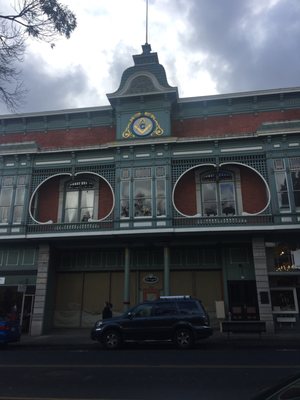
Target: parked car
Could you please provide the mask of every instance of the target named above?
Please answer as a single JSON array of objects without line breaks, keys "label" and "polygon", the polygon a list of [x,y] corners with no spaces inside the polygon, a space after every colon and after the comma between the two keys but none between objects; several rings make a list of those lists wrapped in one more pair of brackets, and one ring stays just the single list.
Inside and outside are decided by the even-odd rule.
[{"label": "parked car", "polygon": [[213,331],[209,324],[209,317],[200,300],[187,296],[165,296],[153,301],[142,302],[120,316],[97,321],[94,326],[91,332],[91,339],[99,341],[108,349],[115,349],[121,346],[124,342],[133,341],[141,342],[145,341],[172,341],[179,348],[186,349],[192,347],[197,340],[211,336]]},{"label": "parked car", "polygon": [[12,320],[7,317],[3,315],[0,315],[0,345],[2,344],[6,344],[12,342],[16,342],[20,340],[21,336],[21,329],[20,324],[18,320]]}]

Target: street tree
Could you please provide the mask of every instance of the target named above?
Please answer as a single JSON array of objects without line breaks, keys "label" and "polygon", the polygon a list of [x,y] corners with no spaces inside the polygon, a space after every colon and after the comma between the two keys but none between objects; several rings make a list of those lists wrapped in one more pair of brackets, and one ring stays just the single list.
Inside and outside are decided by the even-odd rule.
[{"label": "street tree", "polygon": [[0,11],[0,101],[6,104],[7,108],[13,111],[22,103],[26,91],[20,76],[20,70],[18,67],[18,63],[22,62],[26,48],[26,40],[30,37],[46,42],[54,48],[55,40],[60,36],[69,37],[76,27],[76,17],[70,9],[56,0],[16,0],[15,4],[12,8],[7,7],[7,12]]}]

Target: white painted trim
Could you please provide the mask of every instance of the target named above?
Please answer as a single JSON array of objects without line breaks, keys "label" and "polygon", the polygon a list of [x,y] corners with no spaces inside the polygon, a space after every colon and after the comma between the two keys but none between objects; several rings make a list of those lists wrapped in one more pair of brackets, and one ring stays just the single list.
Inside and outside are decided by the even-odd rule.
[{"label": "white painted trim", "polygon": [[80,163],[83,162],[88,162],[109,161],[113,161],[114,159],[114,157],[102,157],[104,158],[98,157],[100,158],[88,158],[80,159],[76,160]]},{"label": "white painted trim", "polygon": [[70,164],[71,162],[71,160],[62,160],[60,161],[45,161],[35,162],[35,165],[48,165],[65,164]]},{"label": "white painted trim", "polygon": [[136,158],[141,158],[150,157],[150,154],[148,153],[141,154],[143,153],[139,154],[136,154]]},{"label": "white painted trim", "polygon": [[261,150],[264,148],[261,146],[253,146],[251,147],[247,147],[231,148],[221,149],[222,154],[223,153],[228,152],[232,152],[249,151],[257,150]]},{"label": "white painted trim", "polygon": [[210,154],[214,152],[211,150],[200,150],[198,151],[177,151],[173,152],[173,155],[185,155],[202,154]]},{"label": "white painted trim", "polygon": [[268,201],[266,207],[259,212],[257,213],[251,214],[247,213],[246,215],[255,216],[255,215],[259,215],[262,213],[269,207],[271,199],[271,192],[267,182],[263,176],[263,175],[254,168],[252,167],[239,162],[224,162],[226,163],[221,163],[220,166],[229,165],[237,165],[245,167],[250,169],[257,174],[258,174],[265,184],[266,190],[267,188]]}]

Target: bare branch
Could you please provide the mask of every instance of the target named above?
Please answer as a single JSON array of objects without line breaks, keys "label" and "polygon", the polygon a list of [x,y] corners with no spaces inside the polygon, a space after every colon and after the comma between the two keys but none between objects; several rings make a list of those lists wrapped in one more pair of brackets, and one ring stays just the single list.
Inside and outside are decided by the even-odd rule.
[{"label": "bare branch", "polygon": [[69,38],[76,27],[76,17],[67,7],[61,4],[56,0],[19,0],[13,12],[6,15],[0,15],[0,101],[4,102],[10,110],[14,110],[18,105],[24,96],[25,92],[23,88],[23,84],[20,80],[20,72],[16,65],[17,62],[21,62],[24,57],[26,36],[30,36],[43,41],[50,42],[53,49],[55,39],[60,35]]}]

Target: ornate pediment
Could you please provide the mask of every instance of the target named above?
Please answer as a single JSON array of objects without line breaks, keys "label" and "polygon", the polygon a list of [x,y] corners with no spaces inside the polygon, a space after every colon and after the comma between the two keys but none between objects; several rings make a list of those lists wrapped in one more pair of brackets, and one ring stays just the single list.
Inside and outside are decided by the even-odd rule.
[{"label": "ornate pediment", "polygon": [[157,91],[152,81],[148,76],[143,75],[137,77],[133,79],[128,89],[124,94],[146,93],[153,92]]}]

